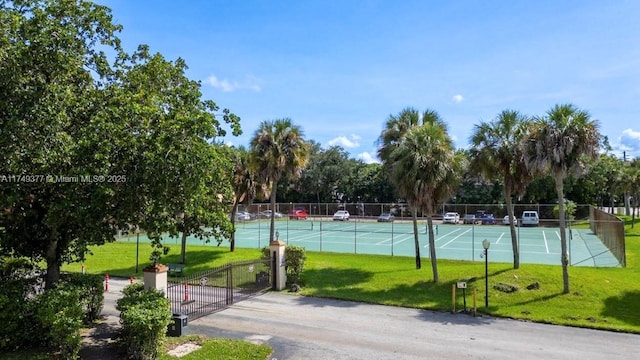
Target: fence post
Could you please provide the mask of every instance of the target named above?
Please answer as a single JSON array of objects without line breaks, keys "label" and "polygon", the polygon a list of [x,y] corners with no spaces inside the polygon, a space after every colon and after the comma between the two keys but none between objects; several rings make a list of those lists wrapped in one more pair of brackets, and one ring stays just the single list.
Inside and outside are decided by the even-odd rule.
[{"label": "fence post", "polygon": [[273,265],[272,273],[273,279],[273,290],[283,290],[286,286],[285,250],[286,247],[284,242],[276,239],[270,243],[270,249],[272,256],[271,260]]},{"label": "fence post", "polygon": [[164,292],[166,298],[168,295],[168,266],[161,264],[154,264],[143,268],[143,275],[144,289],[146,290],[155,289]]}]

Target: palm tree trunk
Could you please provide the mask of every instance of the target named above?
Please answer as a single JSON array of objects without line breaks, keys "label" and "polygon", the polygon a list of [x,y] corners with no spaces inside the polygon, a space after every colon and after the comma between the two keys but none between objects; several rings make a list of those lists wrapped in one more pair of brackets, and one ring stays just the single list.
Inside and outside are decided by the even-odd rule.
[{"label": "palm tree trunk", "polygon": [[433,279],[434,283],[438,283],[439,279],[437,266],[437,262],[435,244],[435,236],[433,230],[433,221],[432,219],[433,209],[430,203],[427,207],[427,220],[429,243],[429,250],[431,261],[433,275]]},{"label": "palm tree trunk", "polygon": [[519,269],[519,251],[517,235],[515,229],[515,221],[514,211],[512,203],[511,191],[505,182],[504,192],[504,196],[507,208],[507,215],[508,213],[510,232],[512,245],[513,257],[513,269]]},{"label": "palm tree trunk", "polygon": [[421,269],[421,261],[420,252],[419,235],[418,237],[419,232],[417,224],[417,210],[416,208],[412,206],[411,209],[413,224],[414,235],[415,253],[416,269]]},{"label": "palm tree trunk", "polygon": [[567,248],[567,243],[565,229],[566,228],[564,196],[563,191],[563,177],[561,172],[555,174],[554,178],[555,180],[558,200],[559,220],[561,247],[561,259],[563,275],[563,286],[564,284],[563,293],[567,294],[570,292],[568,268],[569,260],[569,256]]},{"label": "palm tree trunk", "polygon": [[276,196],[276,189],[278,181],[274,180],[271,185],[271,192],[270,197],[271,209],[270,230],[270,242],[273,242],[275,238],[275,218]]},{"label": "palm tree trunk", "polygon": [[237,211],[238,206],[238,202],[234,201],[230,217],[230,220],[234,228],[234,230],[231,234],[230,243],[230,252],[234,252],[235,248],[235,221],[236,217],[235,215]]}]

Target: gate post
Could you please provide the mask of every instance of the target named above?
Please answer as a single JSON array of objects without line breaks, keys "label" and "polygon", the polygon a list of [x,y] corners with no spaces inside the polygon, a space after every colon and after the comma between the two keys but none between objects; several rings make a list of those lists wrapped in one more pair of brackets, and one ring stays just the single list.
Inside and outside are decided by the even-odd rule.
[{"label": "gate post", "polygon": [[279,240],[275,240],[270,243],[270,247],[272,268],[272,278],[273,284],[272,288],[275,290],[283,290],[286,286],[286,279],[285,256],[285,243]]},{"label": "gate post", "polygon": [[155,289],[161,291],[165,294],[165,297],[168,297],[167,288],[168,283],[167,278],[168,267],[162,264],[157,264],[148,266],[143,269],[144,281],[144,290]]}]

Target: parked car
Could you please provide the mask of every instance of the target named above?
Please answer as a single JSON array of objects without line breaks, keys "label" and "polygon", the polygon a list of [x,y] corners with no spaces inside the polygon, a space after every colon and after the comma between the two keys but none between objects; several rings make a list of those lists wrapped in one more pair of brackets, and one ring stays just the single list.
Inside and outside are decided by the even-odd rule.
[{"label": "parked car", "polygon": [[476,216],[473,214],[466,214],[463,219],[463,224],[475,224],[477,221]]},{"label": "parked car", "polygon": [[245,211],[237,211],[235,217],[236,221],[247,221],[252,219],[251,215],[249,212]]},{"label": "parked car", "polygon": [[445,223],[458,224],[460,219],[460,215],[456,212],[448,212],[444,214],[442,222],[443,224]]},{"label": "parked car", "polygon": [[[260,218],[266,218],[270,219],[271,218],[272,210],[266,210],[259,213]],[[280,218],[284,215],[283,214],[279,212],[275,212],[275,218]]]},{"label": "parked car", "polygon": [[539,216],[537,211],[524,211],[522,215],[521,222],[522,226],[538,226],[539,222]]},{"label": "parked car", "polygon": [[289,213],[289,219],[301,220],[305,220],[308,218],[308,214],[305,208],[298,208],[293,210]]},{"label": "parked car", "polygon": [[481,224],[484,225],[495,225],[497,222],[493,214],[485,214],[483,218],[481,218]]},{"label": "parked car", "polygon": [[393,222],[395,217],[390,213],[382,213],[382,214],[378,216],[377,221],[378,222]]},{"label": "parked car", "polygon": [[350,216],[349,212],[345,210],[339,210],[334,213],[333,218],[334,221],[348,221]]},{"label": "parked car", "polygon": [[[506,215],[505,217],[504,215],[503,222],[502,220],[503,225],[509,225],[511,222],[508,215]],[[516,218],[512,218],[513,222],[516,225],[514,226],[518,226],[518,220]]]}]

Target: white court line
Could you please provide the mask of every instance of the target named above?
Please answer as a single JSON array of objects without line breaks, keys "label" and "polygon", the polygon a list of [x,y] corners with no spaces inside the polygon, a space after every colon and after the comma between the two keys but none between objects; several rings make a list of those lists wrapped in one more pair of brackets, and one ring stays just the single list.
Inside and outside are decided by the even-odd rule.
[{"label": "white court line", "polygon": [[[471,231],[471,229],[467,229],[467,230],[455,237],[451,239],[451,240],[440,246],[440,248],[443,248],[449,244],[454,241],[458,238]],[[427,247],[426,245],[425,247]]]},{"label": "white court line", "polygon": [[408,239],[413,237],[413,234],[401,234],[396,237],[392,238],[391,238],[375,243],[375,245],[383,245],[389,242],[398,238],[406,237],[408,238],[397,242],[394,241],[393,244],[397,244],[399,242],[408,240]]},{"label": "white court line", "polygon": [[546,252],[548,255],[549,251],[548,244],[546,236],[546,234],[543,230],[542,233],[544,241]]},{"label": "white court line", "polygon": [[503,231],[497,240],[496,243],[497,244],[499,244],[500,240],[501,240],[505,233]]}]

